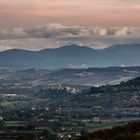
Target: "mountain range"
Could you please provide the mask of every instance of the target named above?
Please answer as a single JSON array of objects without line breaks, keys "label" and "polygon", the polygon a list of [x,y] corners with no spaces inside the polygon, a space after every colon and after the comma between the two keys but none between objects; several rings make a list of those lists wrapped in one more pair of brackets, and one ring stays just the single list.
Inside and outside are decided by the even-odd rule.
[{"label": "mountain range", "polygon": [[0,52],[0,67],[5,67],[19,69],[40,68],[45,69],[66,68],[70,68],[68,67],[75,68],[95,67],[99,67],[120,66],[139,66],[140,64],[140,44],[119,44],[103,49],[95,49],[85,46],[71,45],[53,49],[46,49],[38,51],[32,51],[17,49],[5,50],[7,51]]}]

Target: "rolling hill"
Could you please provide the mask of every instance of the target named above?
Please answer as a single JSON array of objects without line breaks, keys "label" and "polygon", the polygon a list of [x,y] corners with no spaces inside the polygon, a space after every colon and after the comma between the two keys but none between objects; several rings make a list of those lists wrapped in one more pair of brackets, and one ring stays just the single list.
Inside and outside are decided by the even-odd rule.
[{"label": "rolling hill", "polygon": [[84,46],[79,46],[75,45],[65,46],[59,48],[53,49],[46,49],[39,51],[31,51],[16,49],[9,50],[1,52],[0,53],[0,67],[7,67],[19,69],[40,68],[50,69],[61,68],[76,68],[95,67],[99,67],[120,66],[136,66],[140,65],[140,60],[139,62],[140,56],[140,44],[126,44],[124,45],[115,45],[105,49],[94,49]]}]

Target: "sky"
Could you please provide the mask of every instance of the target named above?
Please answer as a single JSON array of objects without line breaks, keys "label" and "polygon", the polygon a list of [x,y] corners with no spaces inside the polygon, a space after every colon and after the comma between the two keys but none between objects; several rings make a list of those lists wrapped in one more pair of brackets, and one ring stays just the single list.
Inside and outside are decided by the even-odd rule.
[{"label": "sky", "polygon": [[84,45],[100,49],[111,45],[125,43],[140,43],[140,0],[0,0],[0,51],[8,49],[16,48],[34,50],[38,50],[46,48],[52,48],[59,47],[65,45],[73,44]]},{"label": "sky", "polygon": [[11,27],[24,26],[43,25],[49,23],[59,23],[67,25],[73,25],[94,26],[139,26],[140,24],[140,0],[0,0],[0,26],[3,27],[7,28]]}]

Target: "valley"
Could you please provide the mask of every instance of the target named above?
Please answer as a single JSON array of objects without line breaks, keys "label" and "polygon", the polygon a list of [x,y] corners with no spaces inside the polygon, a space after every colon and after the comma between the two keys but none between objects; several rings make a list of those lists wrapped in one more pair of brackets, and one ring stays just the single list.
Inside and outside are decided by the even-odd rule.
[{"label": "valley", "polygon": [[[43,133],[47,129],[51,129],[61,139],[65,139],[80,136],[83,131],[91,132],[103,128],[110,128],[115,125],[124,124],[132,120],[138,120],[140,116],[139,96],[140,94],[140,78],[134,78],[125,82],[118,83],[117,85],[111,85],[107,84],[99,86],[76,86],[68,85],[56,84],[46,85],[48,84],[36,85],[29,84],[27,81],[33,80],[31,76],[35,77],[34,74],[38,78],[39,73],[33,69],[31,70],[19,72],[22,78],[18,77],[18,73],[14,73],[17,74],[15,81],[16,81],[15,85],[12,78],[13,85],[6,82],[0,85],[0,105],[1,109],[0,111],[1,127],[2,131],[6,132],[11,129],[17,131],[18,133],[22,131],[22,133],[27,132],[27,130],[33,134],[35,132],[39,135]],[[111,74],[110,69],[117,69],[117,75],[118,73],[118,69],[120,69],[126,72],[135,71],[139,69],[138,67],[131,68],[109,68],[109,74]],[[55,75],[55,73],[60,75],[61,71],[62,71],[64,75],[67,71],[64,73],[65,70],[60,70],[58,72],[54,71],[51,74],[51,75]],[[27,128],[32,125],[32,130]],[[27,71],[29,79],[26,79]],[[83,70],[77,70],[79,71],[83,73]],[[45,72],[50,74],[50,73],[46,70]],[[7,73],[4,70],[3,73]],[[20,73],[25,73],[23,75]],[[135,74],[138,72],[134,72]],[[133,75],[134,77],[137,75]]]}]

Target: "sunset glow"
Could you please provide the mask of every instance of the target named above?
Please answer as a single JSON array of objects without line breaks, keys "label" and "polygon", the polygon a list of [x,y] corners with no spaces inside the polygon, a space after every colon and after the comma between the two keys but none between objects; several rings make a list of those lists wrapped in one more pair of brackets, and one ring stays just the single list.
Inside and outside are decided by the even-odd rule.
[{"label": "sunset glow", "polygon": [[[122,0],[76,0],[19,0],[6,0],[4,1],[0,0],[0,15],[1,21],[0,23],[1,27],[7,27],[5,28],[11,27],[24,26],[39,25],[43,25],[49,23],[55,22],[63,24],[72,25],[97,26],[139,26],[140,24],[140,1],[138,0],[126,0],[128,1]],[[4,24],[7,23],[6,25]]]}]

